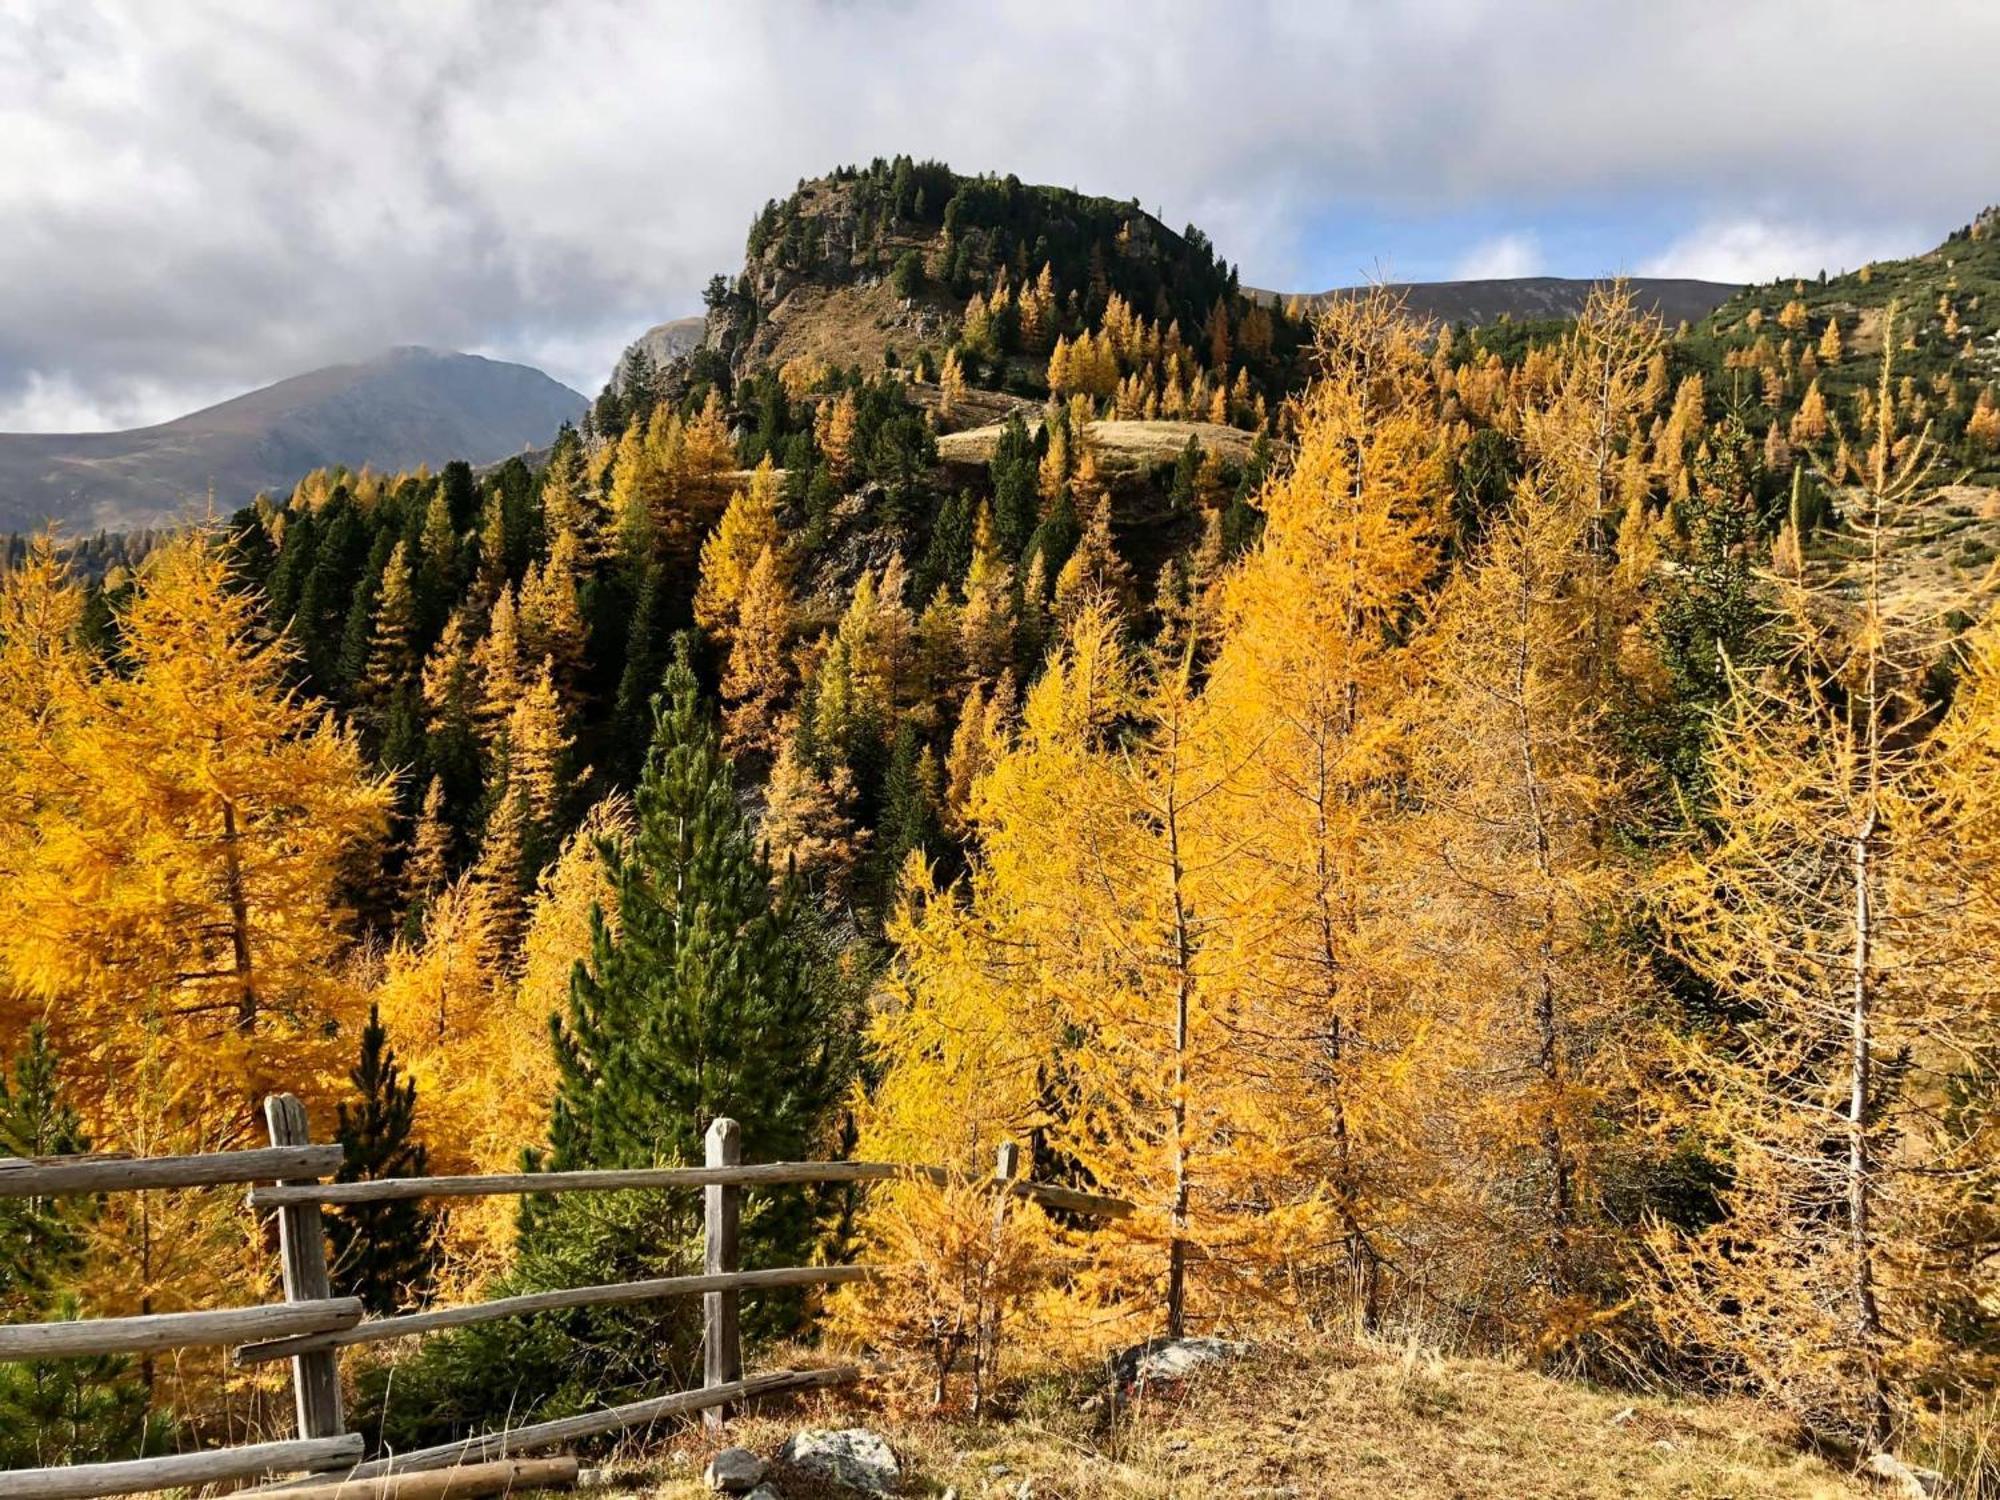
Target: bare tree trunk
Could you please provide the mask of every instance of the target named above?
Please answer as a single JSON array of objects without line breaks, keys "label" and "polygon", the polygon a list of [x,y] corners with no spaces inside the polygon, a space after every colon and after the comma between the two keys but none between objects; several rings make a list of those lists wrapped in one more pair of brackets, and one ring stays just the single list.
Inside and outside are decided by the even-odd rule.
[{"label": "bare tree trunk", "polygon": [[1515,667],[1514,696],[1524,790],[1534,850],[1536,871],[1542,883],[1541,930],[1537,946],[1537,975],[1532,1017],[1537,1042],[1535,1064],[1548,1094],[1543,1106],[1540,1140],[1550,1178],[1548,1195],[1550,1280],[1559,1286],[1565,1278],[1569,1233],[1575,1210],[1571,1160],[1561,1132],[1558,1097],[1562,1084],[1559,1013],[1554,971],[1554,932],[1558,913],[1553,887],[1553,853],[1528,704],[1529,646],[1533,580],[1524,567],[1518,615],[1519,636]]},{"label": "bare tree trunk", "polygon": [[1188,1252],[1187,1237],[1190,1190],[1187,1138],[1187,1099],[1192,979],[1192,938],[1183,889],[1185,875],[1180,847],[1178,788],[1179,726],[1176,722],[1173,770],[1164,814],[1169,846],[1176,982],[1176,1006],[1174,1036],[1173,1094],[1171,1105],[1171,1144],[1174,1184],[1167,1295],[1167,1337],[1179,1340],[1185,1333],[1185,1299]]},{"label": "bare tree trunk", "polygon": [[221,801],[225,885],[231,920],[232,965],[237,995],[237,1030],[246,1035],[254,1033],[259,1007],[252,966],[247,901],[242,872],[238,830],[233,802],[225,796]]},{"label": "bare tree trunk", "polygon": [[1847,1197],[1856,1327],[1861,1344],[1867,1381],[1868,1443],[1878,1449],[1889,1441],[1891,1416],[1882,1366],[1882,1321],[1873,1278],[1872,1169],[1869,1136],[1869,1096],[1871,1081],[1871,980],[1873,917],[1870,888],[1876,815],[1871,807],[1853,843],[1855,943],[1853,951],[1849,1024],[1850,1064],[1849,1135]]}]

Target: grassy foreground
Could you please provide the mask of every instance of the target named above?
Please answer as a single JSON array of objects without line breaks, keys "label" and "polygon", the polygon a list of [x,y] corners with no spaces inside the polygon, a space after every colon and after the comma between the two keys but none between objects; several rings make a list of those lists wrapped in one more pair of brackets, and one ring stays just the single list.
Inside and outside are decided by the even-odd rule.
[{"label": "grassy foreground", "polygon": [[[1137,1497],[1407,1497],[1411,1500],[1633,1497],[1637,1500],[1720,1500],[1724,1497],[1883,1497],[1885,1490],[1801,1451],[1780,1422],[1749,1402],[1677,1403],[1597,1390],[1491,1361],[1322,1349],[1266,1349],[1190,1382],[1177,1394],[1118,1411],[1080,1410],[1092,1387],[1086,1379],[1038,1381],[1018,1393],[1013,1410],[983,1425],[900,1415],[877,1394],[834,1393],[801,1406],[732,1421],[726,1440],[768,1457],[800,1426],[869,1426],[889,1440],[902,1462],[906,1495],[1101,1500]],[[690,1500],[705,1495],[700,1468],[718,1444],[695,1430],[616,1472],[621,1488],[660,1500]],[[813,1500],[834,1493],[773,1468],[769,1482],[788,1500]]]}]

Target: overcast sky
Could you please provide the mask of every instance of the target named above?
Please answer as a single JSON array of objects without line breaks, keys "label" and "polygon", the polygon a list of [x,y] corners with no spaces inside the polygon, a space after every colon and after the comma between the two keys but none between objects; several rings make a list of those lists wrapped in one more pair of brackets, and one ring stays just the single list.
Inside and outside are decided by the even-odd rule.
[{"label": "overcast sky", "polygon": [[649,324],[697,310],[707,276],[739,265],[745,227],[763,201],[838,163],[903,152],[1124,198],[1205,229],[1251,285],[1308,290],[1365,279],[1626,272],[1739,280],[1844,267],[1928,248],[2000,195],[2000,0],[1312,0],[1173,5],[1114,3],[667,4],[619,0],[6,0],[0,7],[0,430],[98,429],[154,421],[310,367],[414,342],[524,360],[593,395],[622,345]]}]

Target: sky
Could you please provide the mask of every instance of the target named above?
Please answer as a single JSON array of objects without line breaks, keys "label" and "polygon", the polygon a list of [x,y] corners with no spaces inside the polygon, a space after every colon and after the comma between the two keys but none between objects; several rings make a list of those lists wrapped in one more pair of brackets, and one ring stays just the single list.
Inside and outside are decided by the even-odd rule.
[{"label": "sky", "polygon": [[1930,248],[2000,195],[2000,0],[1376,0],[1230,0],[1215,4],[812,0],[702,4],[604,0],[0,0],[0,431],[98,430],[155,422],[289,374],[414,343],[528,362],[594,395],[623,345],[652,323],[695,312],[707,277],[740,265],[745,228],[763,202],[836,165],[902,153],[1138,201],[1176,227],[1198,223],[1252,286],[1308,291],[1365,280],[1628,273],[1740,281],[1835,270]]}]

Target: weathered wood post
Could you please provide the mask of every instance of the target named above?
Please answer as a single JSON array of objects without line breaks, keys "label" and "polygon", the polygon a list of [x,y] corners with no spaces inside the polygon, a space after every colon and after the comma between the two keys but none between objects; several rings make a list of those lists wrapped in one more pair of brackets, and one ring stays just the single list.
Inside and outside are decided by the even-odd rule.
[{"label": "weathered wood post", "polygon": [[[740,1380],[742,1373],[739,1317],[740,1291],[734,1289],[705,1292],[703,1333],[704,1387],[712,1388]],[[733,1274],[740,1270],[739,1245],[741,1187],[733,1183],[707,1185],[704,1189],[705,1275]],[[720,1116],[711,1124],[705,1139],[705,1165],[713,1169],[740,1165],[740,1128],[735,1120]],[[731,1408],[719,1405],[704,1411],[704,1424],[710,1431],[721,1430]]]},{"label": "weathered wood post", "polygon": [[[317,1203],[284,1206],[279,1211],[279,1238],[285,1296],[288,1302],[321,1301],[332,1296],[326,1261],[321,1209]],[[336,1354],[331,1349],[294,1356],[292,1365],[300,1439],[330,1438],[344,1433],[344,1419]],[[306,1145],[310,1139],[305,1108],[295,1096],[276,1093],[265,1100],[265,1116],[273,1146]]]}]

